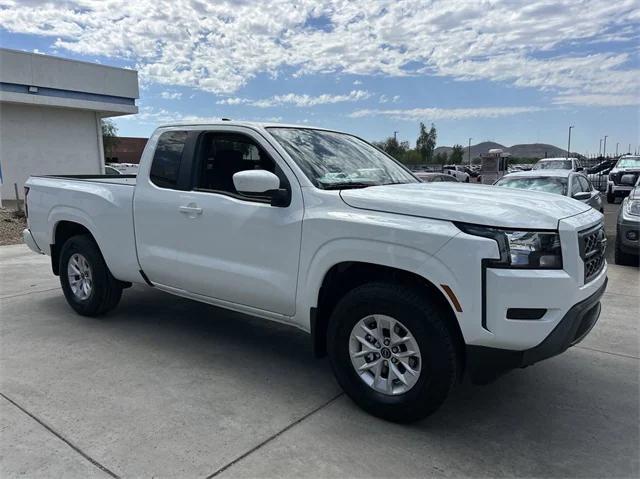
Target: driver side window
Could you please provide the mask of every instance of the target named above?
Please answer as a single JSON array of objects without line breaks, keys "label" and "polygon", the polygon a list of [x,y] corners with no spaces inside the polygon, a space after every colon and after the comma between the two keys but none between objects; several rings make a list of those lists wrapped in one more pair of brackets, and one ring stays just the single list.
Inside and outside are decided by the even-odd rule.
[{"label": "driver side window", "polygon": [[252,170],[266,170],[278,175],[276,164],[266,152],[255,142],[250,138],[242,134],[214,133],[203,133],[199,140],[197,158],[197,174],[194,185],[194,189],[221,193],[240,197],[266,201],[270,198],[263,194],[240,194],[234,186],[233,175],[241,171]]},{"label": "driver side window", "polygon": [[575,194],[580,192],[582,191],[581,186],[579,181],[579,177],[574,175],[571,179],[571,187],[570,196],[574,196]]},{"label": "driver side window", "polygon": [[578,177],[581,187],[581,191],[586,192],[591,192],[592,190],[591,186],[587,179],[581,176]]}]

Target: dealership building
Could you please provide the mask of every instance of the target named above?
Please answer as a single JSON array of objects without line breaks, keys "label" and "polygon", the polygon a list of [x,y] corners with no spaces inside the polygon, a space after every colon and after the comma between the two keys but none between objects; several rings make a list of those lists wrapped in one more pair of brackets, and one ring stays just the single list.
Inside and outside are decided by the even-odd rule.
[{"label": "dealership building", "polygon": [[0,188],[0,198],[7,200],[15,199],[14,184],[17,184],[21,200],[24,182],[31,175],[58,174],[99,174],[104,172],[104,156],[102,140],[101,118],[132,114],[139,112],[134,100],[139,98],[137,71],[0,48],[0,163],[2,184]]}]

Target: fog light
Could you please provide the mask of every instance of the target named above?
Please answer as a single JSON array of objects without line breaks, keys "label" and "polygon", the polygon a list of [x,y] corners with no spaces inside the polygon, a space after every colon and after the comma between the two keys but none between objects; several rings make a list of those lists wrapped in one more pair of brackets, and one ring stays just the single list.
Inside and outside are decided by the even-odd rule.
[{"label": "fog light", "polygon": [[626,234],[627,239],[633,241],[637,241],[639,236],[637,231],[628,231]]}]

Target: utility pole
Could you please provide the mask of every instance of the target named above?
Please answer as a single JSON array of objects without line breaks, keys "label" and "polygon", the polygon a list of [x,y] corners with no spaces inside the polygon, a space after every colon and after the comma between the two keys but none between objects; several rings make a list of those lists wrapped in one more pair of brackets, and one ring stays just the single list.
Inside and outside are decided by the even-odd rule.
[{"label": "utility pole", "polygon": [[569,159],[570,155],[571,137],[571,131],[574,127],[572,124],[570,127],[569,125],[568,136],[568,142],[567,155],[567,159]]},{"label": "utility pole", "polygon": [[393,134],[394,132],[394,139],[397,143],[397,135],[398,131],[394,131]]},{"label": "utility pole", "polygon": [[598,156],[600,157],[602,153],[602,137],[599,141],[599,151]]},{"label": "utility pole", "polygon": [[615,155],[617,158],[618,154],[618,150],[619,142],[617,142],[616,145],[616,151]]},{"label": "utility pole", "polygon": [[631,154],[631,144],[629,144],[628,147],[628,152],[626,153]]},{"label": "utility pole", "polygon": [[604,136],[603,151],[603,155],[606,159],[606,141],[608,137],[608,135],[606,135]]},{"label": "utility pole", "polygon": [[469,136],[468,143],[468,155],[469,167],[471,167],[471,142],[472,138],[470,137]]}]

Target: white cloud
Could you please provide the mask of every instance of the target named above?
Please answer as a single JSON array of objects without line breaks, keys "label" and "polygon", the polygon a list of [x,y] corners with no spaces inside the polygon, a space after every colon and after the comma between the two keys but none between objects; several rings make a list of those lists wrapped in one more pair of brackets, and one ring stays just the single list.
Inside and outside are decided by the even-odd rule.
[{"label": "white cloud", "polygon": [[553,103],[558,104],[582,105],[599,106],[631,106],[640,105],[640,95],[619,95],[597,94],[586,94],[584,95],[564,95],[558,96],[553,99]]},{"label": "white cloud", "polygon": [[253,100],[251,100],[246,98],[234,97],[230,97],[232,98],[228,98],[216,101],[216,104],[223,105],[237,105],[249,103]]},{"label": "white cloud", "polygon": [[[260,2],[145,0],[62,0],[55,2],[42,0],[0,0],[0,23],[6,31],[48,36],[57,51],[125,59],[135,64],[143,83],[187,86],[228,96],[261,73],[275,77],[293,72],[296,77],[312,73],[398,76],[417,75],[441,75],[460,80],[483,79],[543,90],[581,105],[590,98],[598,105],[604,95],[638,95],[638,68],[634,64],[640,27],[640,10],[636,0],[586,0],[570,2],[495,0],[356,0],[345,2],[322,0],[302,0],[292,9],[290,0],[265,0]],[[309,28],[308,19],[322,16],[331,23],[323,28]]]},{"label": "white cloud", "polygon": [[253,99],[234,97],[223,99],[215,103],[222,105],[234,105],[247,104],[254,107],[265,108],[287,105],[291,105],[297,107],[309,107],[326,104],[332,104],[344,102],[354,102],[366,99],[372,94],[364,90],[353,90],[347,94],[323,94],[315,96],[304,94],[299,94],[291,93],[280,95],[275,95],[268,98],[253,100]]},{"label": "white cloud", "polygon": [[178,92],[163,91],[160,95],[162,99],[177,100],[178,100],[182,98],[182,93]]},{"label": "white cloud", "polygon": [[362,85],[363,82],[359,80],[354,80],[353,83],[353,85],[358,86],[358,85]]},{"label": "white cloud", "polygon": [[398,120],[425,120],[429,121],[446,120],[456,120],[474,118],[494,118],[534,112],[543,111],[543,107],[528,106],[524,107],[491,107],[469,108],[424,108],[402,109],[365,109],[357,110],[349,114],[350,117],[357,118],[375,116],[389,117]]},{"label": "white cloud", "polygon": [[390,97],[384,94],[383,94],[378,98],[379,103],[387,103],[391,102],[392,103],[396,103],[399,101],[400,97],[401,96],[397,95]]}]

